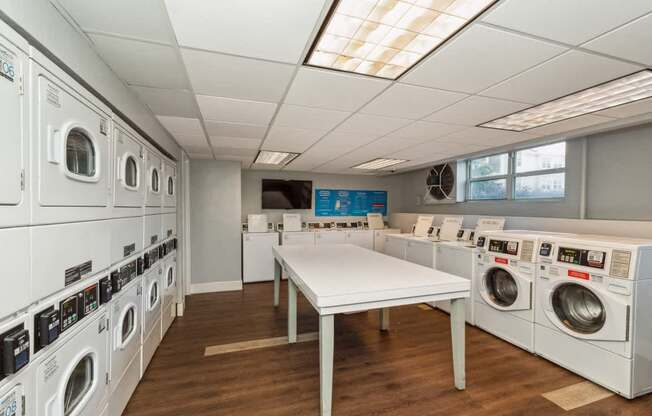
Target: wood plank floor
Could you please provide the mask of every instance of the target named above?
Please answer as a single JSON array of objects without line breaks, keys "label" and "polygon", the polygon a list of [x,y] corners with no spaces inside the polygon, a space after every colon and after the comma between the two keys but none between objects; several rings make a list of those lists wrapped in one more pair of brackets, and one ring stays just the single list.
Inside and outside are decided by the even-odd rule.
[{"label": "wood plank floor", "polygon": [[[419,415],[493,416],[498,415],[647,416],[652,414],[652,394],[632,401],[615,396],[566,412],[545,398],[541,394],[584,381],[580,377],[498,339],[476,328],[467,326],[467,391],[457,392],[453,386],[448,315],[436,310],[424,310],[415,306],[392,308],[390,333],[380,333],[377,312],[336,316],[333,415],[361,416],[378,415],[414,416]],[[205,347],[286,335],[286,285],[282,287],[281,308],[272,308],[272,284],[246,284],[244,291],[190,296],[185,316],[176,320],[158,350],[126,410],[126,416],[221,416],[225,415],[288,416],[319,415],[319,369],[318,344],[314,341],[204,357]],[[298,328],[300,333],[317,331],[318,327],[317,315],[303,297],[299,296]]]}]

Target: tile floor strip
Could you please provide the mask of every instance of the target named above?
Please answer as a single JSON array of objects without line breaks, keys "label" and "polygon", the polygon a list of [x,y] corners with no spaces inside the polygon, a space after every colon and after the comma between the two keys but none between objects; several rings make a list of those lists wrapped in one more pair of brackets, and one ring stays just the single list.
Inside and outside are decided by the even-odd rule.
[{"label": "tile floor strip", "polygon": [[[204,356],[211,356],[235,352],[251,350],[271,347],[283,345],[287,344],[287,336],[270,338],[219,345],[206,347],[205,350]],[[297,334],[297,343],[314,341],[319,339],[319,332],[310,332],[312,333]]]},{"label": "tile floor strip", "polygon": [[566,411],[572,410],[598,401],[614,395],[615,394],[588,381],[576,384],[546,393],[542,394],[543,397],[552,402]]}]

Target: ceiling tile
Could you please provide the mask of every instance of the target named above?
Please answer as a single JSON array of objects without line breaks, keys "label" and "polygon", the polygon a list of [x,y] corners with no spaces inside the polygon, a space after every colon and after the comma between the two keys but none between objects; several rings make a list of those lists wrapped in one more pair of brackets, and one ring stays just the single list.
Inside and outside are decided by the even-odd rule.
[{"label": "ceiling tile", "polygon": [[182,54],[194,92],[200,94],[258,101],[270,101],[277,102],[281,100],[291,80],[295,70],[293,65],[275,63],[208,52],[185,49],[181,49]]},{"label": "ceiling tile", "polygon": [[652,113],[652,98],[618,106],[608,109],[593,113],[595,115],[599,115],[609,117],[623,118],[636,116],[644,114]]},{"label": "ceiling tile", "polygon": [[398,118],[383,117],[375,115],[359,114],[355,114],[339,126],[336,130],[337,132],[356,133],[368,135],[382,136],[409,124],[413,121],[410,120]]},{"label": "ceiling tile", "polygon": [[238,148],[228,147],[223,147],[212,145],[215,156],[233,156],[250,158],[254,159],[258,152],[258,150],[256,149]]},{"label": "ceiling tile", "polygon": [[235,137],[248,138],[261,139],[264,137],[268,127],[264,126],[245,124],[222,122],[205,121],[205,124],[207,132],[209,136],[220,136]]},{"label": "ceiling tile", "polygon": [[209,151],[210,152],[202,153],[196,153],[188,152],[188,155],[191,160],[210,160],[214,159],[211,152]]},{"label": "ceiling tile", "polygon": [[185,71],[182,64],[178,58],[177,53],[173,47],[92,34],[90,36],[99,54],[118,76],[128,84],[135,85],[169,89],[184,89],[188,88],[185,76]]},{"label": "ceiling tile", "polygon": [[131,89],[135,91],[141,101],[148,106],[155,115],[186,117],[197,117],[199,113],[194,95],[191,92],[182,90],[171,90],[132,86]]},{"label": "ceiling tile", "polygon": [[109,33],[146,40],[169,43],[174,43],[174,36],[164,6],[160,0],[119,0],[103,1],[73,0],[59,0],[66,10],[74,19],[79,26],[85,31]]},{"label": "ceiling tile", "polygon": [[592,54],[573,50],[556,57],[542,64],[501,83],[481,93],[483,95],[534,104],[538,104],[555,99],[640,70],[641,67],[634,65]]},{"label": "ceiling tile", "polygon": [[208,147],[208,142],[204,136],[190,135],[183,135],[177,134],[173,135],[178,144],[184,147],[186,146],[203,147]]},{"label": "ceiling tile", "polygon": [[285,103],[345,111],[355,111],[370,100],[385,88],[390,85],[389,81],[360,76],[348,75],[334,71],[329,71],[303,67],[299,70],[285,99]]},{"label": "ceiling tile", "polygon": [[305,129],[322,130],[330,130],[351,114],[348,112],[320,109],[302,106],[283,104],[278,113],[275,120],[275,125],[287,127],[292,127]]},{"label": "ceiling tile", "polygon": [[234,161],[238,161],[241,162],[244,167],[248,167],[249,165],[253,163],[255,156],[248,156],[228,155],[216,154],[215,157],[216,160]]},{"label": "ceiling tile", "polygon": [[191,118],[168,116],[157,116],[157,118],[161,123],[171,134],[190,135],[200,136],[204,137],[204,133],[200,121],[195,118]]},{"label": "ceiling tile", "polygon": [[649,14],[583,45],[582,47],[620,58],[638,62],[652,67],[652,49],[650,46],[652,43],[652,14]]},{"label": "ceiling tile", "polygon": [[416,145],[421,143],[425,140],[407,139],[399,139],[387,136],[374,141],[362,147],[355,152],[364,152],[370,160],[371,159],[391,155],[394,153]]},{"label": "ceiling tile", "polygon": [[402,140],[407,139],[425,141],[444,136],[451,133],[464,129],[464,126],[453,125],[434,122],[417,121],[398,130],[391,133],[386,137],[397,138]]},{"label": "ceiling tile", "polygon": [[465,94],[401,84],[395,84],[360,110],[361,113],[371,114],[411,119],[420,119],[433,112],[465,98]]},{"label": "ceiling tile", "polygon": [[496,29],[475,24],[455,39],[441,48],[403,77],[401,82],[468,93],[475,93],[484,89],[548,59],[566,50],[560,46]]},{"label": "ceiling tile", "polygon": [[605,1],[597,2],[593,0],[540,0],[536,1],[506,0],[486,16],[483,20],[493,24],[569,44],[578,45],[619,26],[635,18],[652,11],[652,4],[649,0]]},{"label": "ceiling tile", "polygon": [[435,141],[450,143],[458,143],[491,147],[500,146],[511,143],[532,139],[534,137],[527,133],[516,132],[476,127],[472,127],[461,131],[453,133],[438,139]]},{"label": "ceiling tile", "polygon": [[213,121],[264,125],[268,124],[273,116],[276,109],[276,104],[272,103],[243,100],[238,100],[229,98],[197,95],[198,103],[202,114],[205,119]]},{"label": "ceiling tile", "polygon": [[221,136],[215,137],[211,136],[209,139],[212,146],[214,147],[240,149],[252,149],[257,151],[262,141],[263,140],[257,139],[252,139],[232,137],[227,137]]},{"label": "ceiling tile", "polygon": [[567,133],[579,129],[598,125],[607,122],[612,121],[615,119],[590,114],[569,119],[533,129],[527,130],[527,133],[534,135],[537,137],[542,137],[555,134]]},{"label": "ceiling tile", "polygon": [[167,8],[179,45],[238,55],[291,63],[298,63],[320,16],[326,0],[289,0],[217,1],[195,0],[165,0]]},{"label": "ceiling tile", "polygon": [[188,153],[192,153],[197,154],[203,153],[212,155],[211,149],[207,143],[203,145],[193,145],[187,144],[182,146]]},{"label": "ceiling tile", "polygon": [[376,139],[378,137],[374,135],[365,135],[357,133],[350,133],[334,131],[323,137],[318,144],[322,146],[348,148],[346,149],[352,150],[358,147],[366,144]]},{"label": "ceiling tile", "polygon": [[326,131],[316,130],[302,129],[273,125],[270,130],[263,144],[262,149],[291,152],[298,152],[300,153],[304,151],[322,137]]},{"label": "ceiling tile", "polygon": [[474,126],[517,111],[521,110],[530,106],[529,104],[520,103],[478,96],[471,96],[451,106],[437,112],[429,116],[425,120],[456,124],[470,126]]}]

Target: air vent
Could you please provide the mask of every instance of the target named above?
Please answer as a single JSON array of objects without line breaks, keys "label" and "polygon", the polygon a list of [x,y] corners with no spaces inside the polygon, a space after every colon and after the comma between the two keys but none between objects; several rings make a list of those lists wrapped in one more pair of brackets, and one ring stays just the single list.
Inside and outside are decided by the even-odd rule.
[{"label": "air vent", "polygon": [[432,167],[429,172],[426,181],[426,195],[424,200],[427,204],[446,203],[456,202],[456,179],[455,174],[456,170],[454,165],[447,163]]}]

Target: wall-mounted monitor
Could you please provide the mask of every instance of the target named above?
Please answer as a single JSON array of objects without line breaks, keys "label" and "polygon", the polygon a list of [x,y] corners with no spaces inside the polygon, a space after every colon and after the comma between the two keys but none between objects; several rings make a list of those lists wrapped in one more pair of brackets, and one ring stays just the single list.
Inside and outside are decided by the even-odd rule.
[{"label": "wall-mounted monitor", "polygon": [[268,179],[262,179],[262,209],[312,209],[312,181],[292,180]]}]

